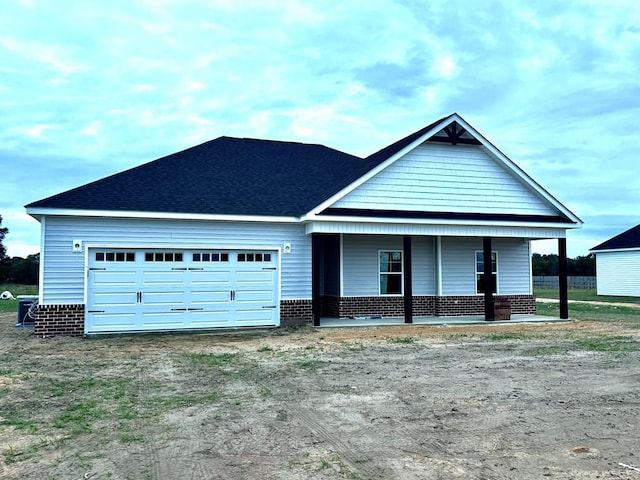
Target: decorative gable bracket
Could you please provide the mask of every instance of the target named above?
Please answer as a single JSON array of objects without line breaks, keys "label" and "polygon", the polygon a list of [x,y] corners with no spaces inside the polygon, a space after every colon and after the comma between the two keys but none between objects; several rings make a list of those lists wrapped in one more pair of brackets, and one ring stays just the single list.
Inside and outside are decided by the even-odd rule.
[{"label": "decorative gable bracket", "polygon": [[[462,137],[463,134],[467,133],[465,129],[455,121],[449,125],[435,135],[428,139],[430,141],[449,143],[452,145],[460,144],[477,145],[481,145],[480,141],[474,138]],[[441,135],[442,131],[447,135],[445,136]]]}]

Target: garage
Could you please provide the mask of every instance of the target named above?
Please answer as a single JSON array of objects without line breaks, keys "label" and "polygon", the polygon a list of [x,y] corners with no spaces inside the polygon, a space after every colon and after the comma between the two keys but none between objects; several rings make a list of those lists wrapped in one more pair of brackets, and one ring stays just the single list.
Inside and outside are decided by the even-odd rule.
[{"label": "garage", "polygon": [[85,334],[133,331],[158,331],[279,325],[279,294],[278,251],[261,249],[148,249],[88,248],[87,297],[85,319]]}]

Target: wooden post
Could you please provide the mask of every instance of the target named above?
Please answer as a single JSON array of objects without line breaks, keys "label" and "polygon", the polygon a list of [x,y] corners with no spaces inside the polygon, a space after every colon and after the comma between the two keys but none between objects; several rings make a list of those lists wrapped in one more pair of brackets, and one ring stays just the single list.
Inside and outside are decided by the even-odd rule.
[{"label": "wooden post", "polygon": [[403,261],[404,283],[404,323],[413,323],[412,298],[412,249],[411,236],[404,236],[403,241]]},{"label": "wooden post", "polygon": [[492,259],[492,241],[491,237],[483,237],[483,253],[484,293],[485,321],[491,321],[495,319],[494,307],[493,290]]},{"label": "wooden post", "polygon": [[321,308],[322,304],[321,297],[321,257],[322,239],[321,234],[317,233],[312,233],[312,250],[311,254],[312,258],[312,306],[313,326],[317,327],[320,326]]},{"label": "wooden post", "polygon": [[559,289],[560,311],[560,319],[568,319],[568,283],[566,238],[558,238],[558,255],[559,267],[558,271],[559,275]]}]

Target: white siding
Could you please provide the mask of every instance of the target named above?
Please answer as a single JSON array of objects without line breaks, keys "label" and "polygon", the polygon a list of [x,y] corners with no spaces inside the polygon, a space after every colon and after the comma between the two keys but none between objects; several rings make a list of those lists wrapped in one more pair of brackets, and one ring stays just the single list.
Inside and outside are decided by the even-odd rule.
[{"label": "white siding", "polygon": [[528,214],[557,214],[558,212],[479,146],[436,144],[427,142],[416,148],[331,206],[341,208],[376,209],[382,208],[390,210]]},{"label": "white siding", "polygon": [[[343,241],[343,296],[379,296],[379,273],[378,256],[379,250],[403,250],[403,238],[398,236],[356,235],[345,235]],[[413,237],[412,242],[412,255],[413,295],[435,295],[435,279],[434,250],[433,239],[429,237]]]},{"label": "white siding", "polygon": [[212,222],[198,221],[92,218],[47,217],[44,232],[45,240],[42,254],[43,268],[43,302],[48,304],[67,303],[84,303],[84,253],[72,253],[72,241],[77,238],[86,244],[133,247],[140,246],[212,247],[221,246],[231,247],[254,246],[282,248],[284,242],[291,243],[291,254],[282,254],[281,273],[281,299],[298,299],[311,298],[311,257],[310,236],[305,235],[303,225],[281,224]]},{"label": "white siding", "polygon": [[[442,269],[443,295],[471,295],[476,294],[475,285],[475,252],[482,249],[482,238],[442,238]],[[497,252],[498,258],[498,294],[530,294],[530,277],[529,250],[528,241],[517,239],[492,239],[492,250]]]},{"label": "white siding", "polygon": [[630,251],[628,252],[620,251],[618,252],[596,252],[597,294],[602,295],[627,296],[640,296],[640,251]]}]

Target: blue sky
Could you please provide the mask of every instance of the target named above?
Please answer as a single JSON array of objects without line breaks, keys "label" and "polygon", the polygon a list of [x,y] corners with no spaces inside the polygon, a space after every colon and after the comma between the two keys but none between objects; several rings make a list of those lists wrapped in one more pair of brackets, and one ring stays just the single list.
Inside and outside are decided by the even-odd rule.
[{"label": "blue sky", "polygon": [[[87,1],[61,0],[2,0],[0,8],[0,214],[10,231],[4,242],[11,257],[39,252],[39,224],[25,213],[25,204],[223,135],[321,143],[356,155],[367,155],[445,115],[456,111],[584,221],[583,229],[568,233],[569,256],[586,255],[591,247],[640,222],[639,130],[640,108],[640,3],[635,0],[600,1],[456,0],[444,2],[411,0],[329,1],[133,0]],[[540,253],[555,252],[556,242],[535,244]]]}]

